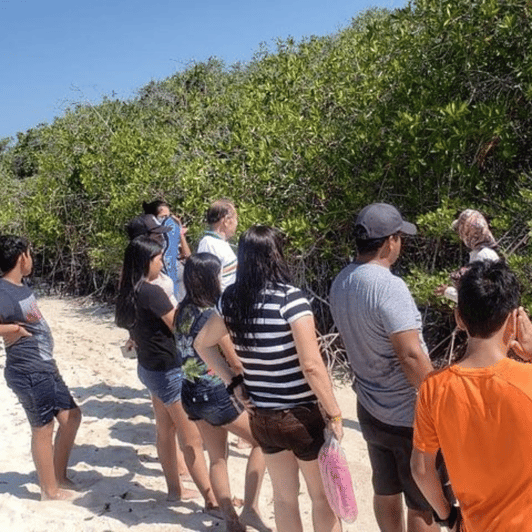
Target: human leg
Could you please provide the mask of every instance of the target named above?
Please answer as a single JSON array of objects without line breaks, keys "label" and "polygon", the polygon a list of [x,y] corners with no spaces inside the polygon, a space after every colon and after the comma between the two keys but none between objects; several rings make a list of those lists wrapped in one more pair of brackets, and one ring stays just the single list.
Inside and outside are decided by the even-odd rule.
[{"label": "human leg", "polygon": [[195,423],[188,419],[180,401],[177,401],[165,406],[175,428],[180,446],[183,453],[186,464],[194,482],[199,490],[205,501],[206,508],[212,508],[217,506],[217,502],[209,479],[209,474],[205,458],[203,447],[203,441],[199,431]]},{"label": "human leg", "polygon": [[381,495],[375,494],[373,502],[374,511],[378,526],[381,532],[406,532],[403,507],[402,493],[391,495]]},{"label": "human leg", "polygon": [[[427,504],[414,482],[410,470],[410,462],[412,431],[411,427],[390,426],[375,418],[358,402],[357,407],[358,418],[360,423],[363,436],[366,441],[372,470],[372,480],[374,491],[374,511],[377,522],[382,532],[404,532],[409,529],[405,522],[403,494],[410,513],[410,508],[419,509],[426,509],[423,505]],[[417,518],[410,517],[410,521],[417,523]]]},{"label": "human leg", "polygon": [[258,512],[258,500],[266,466],[263,454],[258,444],[251,434],[249,423],[249,417],[246,411],[232,422],[224,426],[227,430],[252,445],[246,468],[246,478],[244,498],[244,509],[254,509]]},{"label": "human leg", "polygon": [[252,435],[249,423],[249,415],[244,411],[238,418],[224,427],[250,444],[251,448],[246,469],[246,474],[244,498],[244,506],[240,515],[240,520],[243,524],[254,528],[262,532],[271,532],[271,528],[266,525],[263,521],[260,512],[258,502],[266,466],[264,456],[260,447]]},{"label": "human leg", "polygon": [[[6,383],[16,394],[26,414],[31,427],[31,449],[41,489],[41,500],[70,498],[72,494],[60,489],[54,465],[55,458],[53,442],[54,414],[64,408],[76,408],[75,403],[58,373],[43,372],[23,373],[6,367],[5,372]],[[67,431],[66,437],[59,439],[66,444],[59,449],[59,472],[66,474],[66,463],[72,446],[68,439],[75,437]]]},{"label": "human leg", "polygon": [[184,489],[179,475],[177,459],[176,428],[170,414],[164,404],[156,396],[152,395],[152,402],[156,424],[156,446],[158,455],[167,485],[168,495],[168,501],[184,500],[193,498],[198,494],[193,490]]},{"label": "human leg", "polygon": [[53,420],[46,425],[39,427],[32,427],[31,451],[38,477],[41,490],[41,500],[49,500],[66,499],[70,497],[69,493],[59,488],[55,474],[54,467],[53,445],[52,440],[54,423]]},{"label": "human leg", "polygon": [[433,519],[431,511],[423,510],[415,510],[408,508],[407,511],[407,532],[437,532],[441,530],[439,526]]},{"label": "human leg", "polygon": [[67,476],[67,468],[70,455],[81,420],[81,413],[80,408],[76,407],[68,410],[60,410],[56,416],[58,421],[59,426],[55,436],[54,447],[54,464],[55,476],[60,487],[75,487]]},{"label": "human leg", "polygon": [[341,526],[340,521],[331,508],[326,496],[317,460],[306,461],[298,460],[299,467],[303,474],[312,503],[312,515],[314,532],[341,532]]},{"label": "human leg", "polygon": [[181,476],[191,478],[186,465],[183,454],[180,448],[177,448],[177,453],[178,471]]},{"label": "human leg", "polygon": [[216,427],[211,425],[205,421],[199,420],[197,425],[202,437],[209,456],[210,464],[210,479],[213,491],[223,514],[228,532],[245,532],[245,527],[240,522],[232,502],[227,464],[227,430],[222,427]]},{"label": "human leg", "polygon": [[303,528],[299,508],[299,471],[297,459],[291,451],[283,451],[272,454],[265,454],[266,465],[271,479],[273,490],[275,520],[278,532],[303,532]]}]

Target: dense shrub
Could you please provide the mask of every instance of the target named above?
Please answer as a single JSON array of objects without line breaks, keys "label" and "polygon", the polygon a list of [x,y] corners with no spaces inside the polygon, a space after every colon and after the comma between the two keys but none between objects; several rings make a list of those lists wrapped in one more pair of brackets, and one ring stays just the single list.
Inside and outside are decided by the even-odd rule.
[{"label": "dense shrub", "polygon": [[430,345],[447,347],[445,339],[452,327],[449,306],[431,295],[435,286],[446,279],[449,272],[467,261],[467,253],[448,227],[458,211],[467,207],[478,208],[487,215],[508,259],[523,280],[525,303],[531,306],[529,233],[532,208],[531,156],[532,152],[532,7],[528,0],[418,0],[400,11],[369,10],[336,35],[278,42],[274,51],[262,46],[251,62],[227,67],[217,59],[195,64],[162,81],[149,83],[131,101],[105,100],[97,106],[78,105],[50,124],[21,133],[13,146],[2,142],[0,153],[0,181],[5,193],[0,200],[0,228],[26,233],[36,245],[41,271],[76,292],[112,291],[125,245],[124,223],[139,211],[141,200],[163,195],[186,220],[193,241],[199,237],[205,207],[217,196],[233,197],[239,206],[241,228],[257,222],[277,225],[290,236],[290,254],[299,280],[315,297],[321,331],[327,332],[331,324],[326,305],[329,282],[354,252],[350,232],[353,216],[365,203],[380,200],[396,204],[407,218],[418,221],[421,236],[408,242],[398,270],[406,277],[431,326]]}]

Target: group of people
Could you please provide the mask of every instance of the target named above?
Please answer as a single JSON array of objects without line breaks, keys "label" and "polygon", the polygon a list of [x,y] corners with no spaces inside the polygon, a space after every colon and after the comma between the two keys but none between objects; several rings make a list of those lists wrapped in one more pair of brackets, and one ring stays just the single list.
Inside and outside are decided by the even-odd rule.
[{"label": "group of people", "polygon": [[[187,469],[205,502],[205,511],[224,519],[229,532],[244,532],[247,525],[260,531],[272,530],[261,519],[257,501],[266,467],[272,482],[277,532],[303,532],[299,506],[299,472],[303,474],[311,501],[314,532],[340,532],[341,526],[326,497],[317,459],[327,429],[342,440],[342,415],[319,349],[311,306],[301,290],[292,285],[283,250],[283,235],[273,227],[254,225],[241,234],[236,256],[228,242],[236,233],[238,218],[234,203],[220,199],[209,207],[206,218],[209,229],[192,255],[181,223],[163,200],[144,204],[144,213],[127,224],[130,242],[125,251],[116,308],[116,323],[130,332],[127,348],[136,351],[139,379],[150,392],[155,416],[158,454],[171,501],[197,497],[197,492],[185,489],[179,475]],[[454,531],[484,532],[529,530],[532,514],[532,468],[529,464],[532,386],[532,366],[507,358],[510,348],[525,360],[532,359],[532,324],[519,304],[519,286],[513,273],[495,252],[496,242],[481,214],[465,210],[453,226],[472,251],[470,264],[453,277],[457,296],[456,322],[469,335],[466,356],[449,367],[434,373],[423,338],[421,316],[406,284],[390,270],[400,256],[403,237],[418,232],[393,206],[377,202],[362,209],[355,222],[356,261],[344,268],[332,283],[330,295],[331,311],[353,369],[358,418],[371,461],[375,517],[382,532],[426,532],[445,526]],[[51,334],[39,312],[33,293],[22,281],[33,269],[29,243],[21,237],[1,236],[0,241],[0,334],[7,344],[6,381],[19,398],[32,428],[32,451],[44,499],[64,498],[71,484],[65,469],[82,416],[53,362]],[[243,508],[238,516],[230,493],[227,454],[228,431],[250,443]],[[54,416],[60,425],[53,441]],[[438,292],[449,296],[448,286],[438,287]],[[445,485],[447,471],[452,491]]]},{"label": "group of people", "polygon": [[[236,256],[228,242],[237,229],[238,217],[234,205],[229,200],[218,200],[207,210],[206,219],[209,228],[198,245],[198,252],[186,258],[182,278],[185,296],[181,302],[173,298],[172,280],[164,273],[169,232],[164,219],[172,215],[159,209],[136,218],[127,225],[131,242],[126,249],[116,308],[116,322],[130,331],[129,346],[137,351],[139,378],[151,394],[157,429],[157,451],[168,485],[169,496],[178,499],[188,495],[181,487],[175,442],[177,434],[188,470],[205,500],[206,512],[222,515],[230,532],[239,532],[250,526],[258,530],[270,530],[262,521],[258,507],[258,496],[266,465],[272,481],[276,524],[279,531],[302,531],[298,502],[300,469],[303,473],[313,504],[313,520],[316,531],[340,531],[339,520],[329,506],[321,479],[317,460],[327,426],[340,440],[342,435],[341,413],[318,347],[310,304],[301,292],[290,284],[289,270],[283,254],[283,239],[280,232],[271,227],[253,226],[242,234]],[[230,430],[251,444],[246,477],[244,508],[238,516],[232,503],[227,465],[227,435]],[[209,476],[203,453],[204,445],[209,456]]]},{"label": "group of people", "polygon": [[[468,338],[466,354],[459,361],[440,371],[433,370],[422,335],[421,316],[405,283],[390,270],[400,256],[403,237],[417,233],[415,225],[405,221],[394,206],[378,203],[364,207],[357,217],[354,233],[358,255],[355,261],[342,270],[331,285],[330,300],[333,319],[344,342],[354,377],[358,418],[368,450],[372,471],[375,516],[381,532],[435,532],[442,525],[453,531],[482,532],[520,532],[532,529],[532,468],[527,457],[532,450],[531,432],[532,366],[507,358],[510,349],[525,361],[532,360],[532,324],[519,303],[519,286],[515,276],[494,249],[498,247],[485,219],[478,211],[467,209],[452,225],[471,252],[469,265],[453,275],[454,291],[447,286],[438,287],[437,293],[457,301],[455,314],[458,327],[466,331]],[[403,511],[403,496],[407,509],[406,520]]]}]

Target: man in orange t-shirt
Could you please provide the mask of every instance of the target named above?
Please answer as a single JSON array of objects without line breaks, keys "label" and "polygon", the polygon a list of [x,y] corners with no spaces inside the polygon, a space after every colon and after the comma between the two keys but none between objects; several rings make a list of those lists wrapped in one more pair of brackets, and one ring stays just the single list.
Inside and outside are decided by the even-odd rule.
[{"label": "man in orange t-shirt", "polygon": [[[463,520],[462,530],[469,532],[517,532],[532,531],[532,366],[506,358],[510,346],[524,358],[530,359],[532,352],[532,324],[519,304],[519,285],[514,275],[502,261],[487,263],[475,262],[461,279],[458,295],[457,323],[468,333],[467,351],[463,359],[449,367],[429,375],[421,385],[418,396],[414,426],[414,449],[411,461],[413,476],[442,523],[454,530],[459,526],[453,518],[461,512]],[[436,455],[439,448],[443,453],[452,487],[460,505],[460,510],[450,507],[443,494],[436,470]]]}]

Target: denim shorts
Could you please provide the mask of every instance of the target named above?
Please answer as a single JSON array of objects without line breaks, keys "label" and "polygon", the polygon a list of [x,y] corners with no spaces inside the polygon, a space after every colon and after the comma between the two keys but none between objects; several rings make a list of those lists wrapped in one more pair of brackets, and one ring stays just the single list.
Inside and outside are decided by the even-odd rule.
[{"label": "denim shorts", "polygon": [[430,510],[430,506],[420,491],[411,474],[410,461],[412,450],[413,431],[412,427],[392,426],[384,423],[373,416],[357,401],[357,412],[362,434],[367,444],[370,461],[372,468],[372,479],[375,495],[395,495],[399,493],[404,493],[406,505],[412,510],[423,511]]},{"label": "denim shorts", "polygon": [[213,383],[209,381],[201,381],[193,383],[185,379],[183,383],[182,398],[182,403],[185,411],[190,419],[194,421],[203,420],[214,426],[221,426],[233,422],[243,412],[243,407],[232,400],[223,383]]},{"label": "denim shorts", "polygon": [[75,402],[70,392],[59,373],[37,372],[28,374],[19,372],[6,367],[4,373],[7,385],[15,394],[24,409],[31,427],[38,428],[47,425],[62,410],[69,410],[77,407]]},{"label": "denim shorts", "polygon": [[183,375],[180,367],[173,368],[165,371],[155,371],[149,370],[138,364],[138,375],[139,379],[148,389],[151,394],[159,399],[167,406],[173,403],[181,400],[181,395],[183,379]]},{"label": "denim shorts", "polygon": [[257,409],[250,418],[250,423],[252,435],[257,441],[265,454],[272,454],[286,450],[292,451],[299,460],[308,461],[317,459],[319,451],[324,442],[324,431],[326,424],[317,403],[310,403],[285,410]]}]

